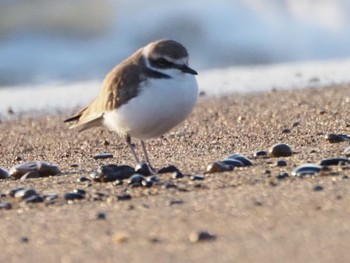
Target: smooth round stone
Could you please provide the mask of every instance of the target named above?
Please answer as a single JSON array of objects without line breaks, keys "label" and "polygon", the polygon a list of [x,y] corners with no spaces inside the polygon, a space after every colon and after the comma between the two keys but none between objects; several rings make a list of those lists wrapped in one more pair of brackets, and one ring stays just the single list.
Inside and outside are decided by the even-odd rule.
[{"label": "smooth round stone", "polygon": [[21,176],[20,180],[23,181],[29,179],[38,178],[41,176],[35,171],[30,171],[26,173],[22,176]]},{"label": "smooth round stone", "polygon": [[314,191],[322,191],[325,189],[320,185],[315,185],[313,188]]},{"label": "smooth round stone", "polygon": [[147,179],[153,182],[158,182],[160,180],[158,176],[157,175],[153,175],[151,176]]},{"label": "smooth round stone", "polygon": [[254,156],[257,157],[264,157],[268,155],[268,152],[263,150],[259,151],[258,151],[254,153]]},{"label": "smooth round stone", "polygon": [[79,200],[84,199],[85,195],[83,195],[79,193],[73,192],[68,192],[70,193],[67,193],[64,195],[64,199],[68,201],[75,200]]},{"label": "smooth round stone", "polygon": [[320,161],[320,165],[326,166],[335,165],[341,165],[339,164],[343,165],[349,163],[350,163],[350,160],[346,158],[327,158],[329,159],[324,159]]},{"label": "smooth round stone", "polygon": [[141,162],[143,163],[138,163],[135,167],[135,173],[141,174],[145,176],[149,176],[153,174],[152,170],[151,169],[147,163]]},{"label": "smooth round stone", "polygon": [[350,157],[350,146],[348,147],[344,150],[345,155],[348,157]]},{"label": "smooth round stone", "polygon": [[15,198],[26,199],[32,196],[36,196],[40,194],[34,189],[32,188],[27,188],[25,189],[19,190],[15,192],[14,196]]},{"label": "smooth round stone", "polygon": [[96,219],[101,220],[106,220],[107,216],[106,218],[106,213],[102,212],[98,212],[96,216]]},{"label": "smooth round stone", "polygon": [[286,128],[282,130],[282,133],[291,133],[291,130],[287,128]]},{"label": "smooth round stone", "polygon": [[0,167],[0,179],[5,179],[9,177],[10,175],[8,171],[4,168]]},{"label": "smooth round stone", "polygon": [[216,173],[228,171],[232,171],[234,168],[233,166],[225,164],[226,163],[219,162],[215,162],[209,165],[208,165],[205,173],[208,174],[212,173]]},{"label": "smooth round stone", "polygon": [[27,203],[40,203],[44,202],[44,198],[39,195],[33,195],[29,197],[24,200]]},{"label": "smooth round stone", "polygon": [[82,195],[86,195],[86,191],[82,189],[77,189],[79,188],[75,189],[74,188],[73,193],[77,193]]},{"label": "smooth round stone", "polygon": [[284,160],[278,160],[276,164],[276,166],[281,167],[287,166],[287,162]]},{"label": "smooth round stone", "polygon": [[160,174],[169,173],[180,172],[178,168],[177,167],[173,165],[169,165],[169,166],[164,167],[158,170],[157,173]]},{"label": "smooth round stone", "polygon": [[349,135],[341,134],[334,134],[330,133],[332,134],[328,134],[325,136],[326,140],[327,140],[331,143],[337,143],[350,140],[350,136]]},{"label": "smooth round stone", "polygon": [[189,240],[194,243],[198,242],[207,241],[212,241],[216,239],[216,236],[206,231],[201,231],[199,232],[194,232],[189,235]]},{"label": "smooth round stone", "polygon": [[61,173],[60,169],[55,165],[45,162],[40,161],[36,161],[34,162],[29,162],[20,164],[15,166],[10,169],[10,175],[18,179],[22,177],[24,175],[29,172],[34,172],[38,173],[40,177],[46,177],[52,175],[56,175]]},{"label": "smooth round stone", "polygon": [[90,176],[94,181],[101,182],[112,182],[118,180],[122,180],[130,178],[135,172],[134,168],[130,166],[124,165],[119,165],[121,166],[110,164],[112,165],[104,165],[98,168],[98,170],[91,173]]},{"label": "smooth round stone", "polygon": [[99,153],[93,156],[95,157],[92,158],[97,159],[104,159],[113,158],[113,154],[109,153]]},{"label": "smooth round stone", "polygon": [[244,156],[239,154],[234,154],[232,155],[231,155],[227,158],[225,159],[232,159],[237,160],[243,163],[245,167],[246,166],[250,166],[254,164],[251,161],[251,160]]},{"label": "smooth round stone", "polygon": [[326,172],[330,170],[327,167],[313,164],[305,164],[295,168],[292,172],[292,176],[296,176],[301,177],[308,175],[317,175],[321,173],[322,172]]},{"label": "smooth round stone", "polygon": [[269,150],[269,156],[272,157],[287,157],[292,155],[293,153],[293,152],[290,146],[286,144],[282,143],[278,144],[276,144],[272,146]]},{"label": "smooth round stone", "polygon": [[7,202],[3,203],[0,203],[0,209],[4,209],[7,210],[12,209],[12,207],[11,203]]}]

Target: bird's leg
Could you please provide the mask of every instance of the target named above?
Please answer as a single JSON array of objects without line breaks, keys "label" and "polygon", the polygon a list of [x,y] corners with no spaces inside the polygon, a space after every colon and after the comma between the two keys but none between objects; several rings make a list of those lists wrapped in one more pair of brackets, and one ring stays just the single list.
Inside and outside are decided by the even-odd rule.
[{"label": "bird's leg", "polygon": [[141,141],[141,145],[144,156],[146,163],[148,166],[150,170],[154,175],[155,173],[155,172],[150,162],[146,148],[145,142],[142,139]]},{"label": "bird's leg", "polygon": [[136,154],[134,145],[131,142],[131,137],[128,135],[126,135],[126,142],[129,147],[131,150],[133,156],[136,163],[137,165],[140,162],[138,156],[137,158],[137,154]]}]

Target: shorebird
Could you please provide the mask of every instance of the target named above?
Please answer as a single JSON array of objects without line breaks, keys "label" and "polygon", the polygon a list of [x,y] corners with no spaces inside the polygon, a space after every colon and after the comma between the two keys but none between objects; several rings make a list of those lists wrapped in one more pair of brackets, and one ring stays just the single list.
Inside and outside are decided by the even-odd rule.
[{"label": "shorebird", "polygon": [[125,138],[127,144],[131,150],[134,159],[137,165],[140,161],[130,138],[140,140],[145,162],[151,167],[149,157],[146,149],[145,140],[161,136],[185,120],[192,111],[198,96],[198,86],[195,76],[197,72],[188,66],[189,55],[185,47],[181,44],[172,40],[159,40],[150,43],[137,51],[110,71],[104,79],[100,93],[89,105],[64,122],[73,122],[71,128],[77,128],[81,131],[98,126],[103,126]]}]

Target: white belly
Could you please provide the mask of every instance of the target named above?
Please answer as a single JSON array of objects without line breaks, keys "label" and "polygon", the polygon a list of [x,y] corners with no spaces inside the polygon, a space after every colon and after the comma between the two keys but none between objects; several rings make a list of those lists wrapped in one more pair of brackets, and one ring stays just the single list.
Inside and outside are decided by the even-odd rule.
[{"label": "white belly", "polygon": [[198,93],[198,88],[196,80],[194,76],[185,73],[182,78],[170,79],[151,79],[143,83],[143,87],[138,96],[132,99],[127,103],[115,110],[104,114],[104,125],[110,129],[122,135],[128,135],[134,138],[141,139],[147,139],[160,136],[176,126],[184,120],[192,111],[197,99]]}]

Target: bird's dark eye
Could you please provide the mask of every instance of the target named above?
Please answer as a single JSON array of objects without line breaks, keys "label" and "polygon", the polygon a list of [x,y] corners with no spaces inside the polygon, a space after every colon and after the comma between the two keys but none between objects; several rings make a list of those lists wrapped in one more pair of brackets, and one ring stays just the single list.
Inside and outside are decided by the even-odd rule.
[{"label": "bird's dark eye", "polygon": [[156,60],[157,64],[161,66],[164,66],[169,64],[169,62],[163,58],[160,58]]}]

